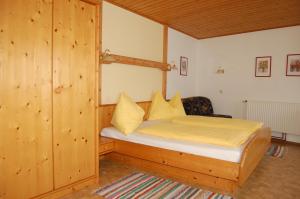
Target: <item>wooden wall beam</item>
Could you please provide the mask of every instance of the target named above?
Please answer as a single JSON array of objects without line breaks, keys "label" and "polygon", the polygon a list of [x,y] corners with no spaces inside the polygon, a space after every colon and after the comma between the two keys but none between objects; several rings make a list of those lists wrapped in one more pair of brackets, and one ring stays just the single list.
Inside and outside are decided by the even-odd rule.
[{"label": "wooden wall beam", "polygon": [[[98,55],[102,52],[102,29],[103,11],[103,0],[100,0],[99,3],[98,18],[97,25],[99,26],[98,33],[98,40],[96,45],[98,46]],[[98,56],[97,59],[99,68],[98,66],[98,73],[98,104],[101,104],[102,96],[102,66],[100,57]]]},{"label": "wooden wall beam", "polygon": [[[163,36],[163,63],[167,64],[168,54],[168,26],[164,25]],[[165,69],[162,73],[162,91],[164,98],[166,98],[167,84],[167,72]]]},{"label": "wooden wall beam", "polygon": [[118,63],[132,65],[140,66],[145,67],[157,68],[161,70],[166,71],[168,70],[168,65],[167,63],[163,63],[155,61],[153,61],[137,58],[130,57],[113,54],[108,55],[111,56],[111,57],[116,60],[112,62],[103,60],[102,61],[103,64]]}]

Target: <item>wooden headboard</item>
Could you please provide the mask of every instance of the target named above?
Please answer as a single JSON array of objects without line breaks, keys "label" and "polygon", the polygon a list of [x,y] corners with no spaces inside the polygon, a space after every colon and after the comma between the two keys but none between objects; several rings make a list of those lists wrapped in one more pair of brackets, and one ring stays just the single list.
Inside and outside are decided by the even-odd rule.
[{"label": "wooden headboard", "polygon": [[[111,124],[111,122],[114,110],[116,106],[116,104],[109,104],[105,105],[100,105],[99,108],[99,120],[100,118],[99,125],[99,129],[101,132],[102,128],[113,126]],[[137,102],[137,103],[145,112],[144,120],[145,120],[148,114],[148,111],[150,107],[151,103],[151,101],[146,101],[144,102]]]}]

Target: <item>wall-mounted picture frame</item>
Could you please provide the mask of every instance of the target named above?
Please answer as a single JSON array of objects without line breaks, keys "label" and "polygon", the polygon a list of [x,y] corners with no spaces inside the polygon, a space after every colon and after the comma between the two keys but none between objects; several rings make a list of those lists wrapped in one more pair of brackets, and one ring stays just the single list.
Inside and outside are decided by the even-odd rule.
[{"label": "wall-mounted picture frame", "polygon": [[260,57],[256,57],[255,72],[255,77],[271,77],[271,67],[272,57],[270,56],[264,56]]},{"label": "wall-mounted picture frame", "polygon": [[287,55],[286,70],[286,76],[300,76],[300,54],[289,54]]},{"label": "wall-mounted picture frame", "polygon": [[181,56],[180,59],[180,75],[183,76],[187,76],[188,72],[188,58],[183,56]]}]

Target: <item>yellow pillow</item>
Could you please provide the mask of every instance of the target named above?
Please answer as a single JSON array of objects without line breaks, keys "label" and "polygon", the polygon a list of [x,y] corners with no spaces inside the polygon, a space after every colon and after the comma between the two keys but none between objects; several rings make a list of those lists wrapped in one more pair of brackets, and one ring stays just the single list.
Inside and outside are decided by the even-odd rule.
[{"label": "yellow pillow", "polygon": [[176,113],[174,114],[177,116],[186,116],[186,114],[182,103],[181,96],[179,92],[177,92],[175,96],[169,101],[169,104],[176,109]]},{"label": "yellow pillow", "polygon": [[127,135],[133,132],[143,121],[143,117],[145,113],[143,109],[138,105],[129,97],[126,94],[122,93],[117,104],[114,112],[113,115],[111,123],[112,124],[120,131]]},{"label": "yellow pillow", "polygon": [[166,101],[165,100],[160,92],[156,92],[152,100],[151,107],[150,105],[148,120],[167,119],[168,119],[179,116],[184,116],[185,114],[184,110],[183,110],[182,102],[181,105],[182,107],[180,107],[180,101],[181,103],[180,95],[177,95],[173,97],[169,103]]}]

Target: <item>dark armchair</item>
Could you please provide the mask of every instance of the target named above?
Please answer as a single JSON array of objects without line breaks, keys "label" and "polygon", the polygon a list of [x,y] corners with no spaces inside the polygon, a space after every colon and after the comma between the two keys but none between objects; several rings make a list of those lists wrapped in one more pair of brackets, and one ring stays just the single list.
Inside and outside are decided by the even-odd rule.
[{"label": "dark armchair", "polygon": [[197,96],[199,97],[195,97],[183,98],[182,100],[185,111],[187,115],[199,115],[206,116],[219,117],[228,118],[232,118],[232,116],[228,115],[226,115],[214,114],[213,108],[210,99],[209,99],[205,97]]}]

